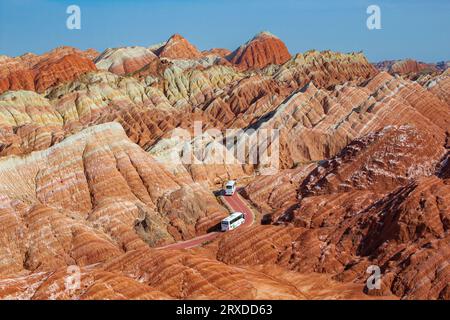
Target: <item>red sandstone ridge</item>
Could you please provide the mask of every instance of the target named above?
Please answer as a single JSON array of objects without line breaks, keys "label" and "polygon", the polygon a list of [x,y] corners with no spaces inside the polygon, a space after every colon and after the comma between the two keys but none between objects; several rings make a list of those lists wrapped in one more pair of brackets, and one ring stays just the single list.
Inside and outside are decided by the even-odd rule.
[{"label": "red sandstone ridge", "polygon": [[237,49],[229,55],[227,57],[228,60],[236,65],[240,69],[244,70],[251,69],[260,69],[272,64],[280,64],[284,63],[291,58],[291,56],[285,44],[277,37],[267,32],[261,32],[248,42]]},{"label": "red sandstone ridge", "polygon": [[322,163],[305,179],[301,189],[302,196],[347,192],[354,189],[369,190],[379,193],[386,193],[416,177],[433,175],[438,161],[443,155],[445,150],[442,145],[443,141],[429,129],[425,127],[419,129],[405,125],[400,127],[388,126],[381,130],[355,140],[349,144],[335,157]]},{"label": "red sandstone ridge", "polygon": [[94,63],[88,59],[75,54],[69,54],[54,62],[49,64],[46,63],[38,64],[35,79],[35,90],[38,92],[43,92],[48,88],[55,85],[73,80],[79,75],[87,72],[96,70]]},{"label": "red sandstone ridge", "polygon": [[207,55],[214,55],[219,56],[223,58],[231,54],[231,51],[227,49],[223,48],[215,48],[201,52],[206,56]]},{"label": "red sandstone ridge", "polygon": [[96,69],[95,65],[90,58],[95,55],[92,50],[82,52],[76,49],[67,47],[62,47],[40,56],[29,54],[16,58],[7,58],[0,61],[0,93],[9,90],[20,90],[22,89],[42,92],[51,86],[73,80],[79,75]]},{"label": "red sandstone ridge", "polygon": [[389,60],[376,63],[375,66],[381,71],[385,71],[391,73],[389,74],[409,75],[409,76],[418,74],[419,73],[431,73],[438,72],[438,68],[436,64],[430,64],[410,59],[403,60]]},{"label": "red sandstone ridge", "polygon": [[105,70],[121,75],[132,73],[139,70],[148,64],[152,63],[157,57],[150,49],[142,47],[135,46],[133,47],[109,48],[96,58],[95,62],[98,69]]},{"label": "red sandstone ridge", "polygon": [[421,72],[427,70],[431,70],[435,69],[434,66],[424,63],[409,59],[406,60],[398,61],[391,66],[390,71],[391,73],[406,74]]},{"label": "red sandstone ridge", "polygon": [[79,50],[79,49],[67,46],[62,46],[52,50],[41,55],[37,55],[32,53],[27,53],[17,57],[0,56],[0,78],[4,78],[9,76],[9,74],[15,71],[32,69],[36,65],[41,62],[45,61],[49,62],[57,60],[67,55],[72,54],[76,54],[89,59],[89,60],[93,60],[98,56],[98,52],[94,49],[88,49],[85,51]]},{"label": "red sandstone ridge", "polygon": [[[449,183],[447,174],[447,157],[442,160],[439,171],[440,178],[432,173],[444,150],[440,140],[432,137],[424,126],[419,133],[414,127],[386,127],[383,131],[353,141],[337,157],[317,165],[316,169],[310,172],[299,188],[298,182],[310,168],[298,169],[271,177],[258,178],[245,191],[261,210],[274,210],[276,224],[284,224],[276,228],[247,229],[237,237],[227,233],[219,244],[217,259],[230,264],[277,264],[300,273],[311,272],[321,272],[334,275],[333,278],[344,282],[364,283],[366,266],[375,264],[383,268],[383,285],[377,292],[365,290],[370,295],[395,295],[404,299],[449,299],[450,268],[448,264],[450,251],[449,242]],[[233,252],[234,247],[239,247],[239,251]],[[294,194],[296,188],[298,195]]]},{"label": "red sandstone ridge", "polygon": [[162,58],[177,59],[192,59],[201,58],[202,56],[201,52],[194,46],[188,42],[185,38],[178,34],[173,34],[169,39],[162,47],[156,50],[156,54]]}]

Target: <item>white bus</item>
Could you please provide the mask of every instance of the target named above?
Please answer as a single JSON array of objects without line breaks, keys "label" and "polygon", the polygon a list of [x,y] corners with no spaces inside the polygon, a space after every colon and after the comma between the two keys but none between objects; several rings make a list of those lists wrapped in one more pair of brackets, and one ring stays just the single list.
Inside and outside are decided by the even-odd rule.
[{"label": "white bus", "polygon": [[231,196],[235,193],[236,189],[236,181],[232,180],[231,180],[227,182],[225,188],[225,195],[230,196]]},{"label": "white bus", "polygon": [[243,213],[239,212],[235,212],[226,218],[221,221],[221,230],[223,231],[227,231],[235,229],[245,222],[245,216]]}]

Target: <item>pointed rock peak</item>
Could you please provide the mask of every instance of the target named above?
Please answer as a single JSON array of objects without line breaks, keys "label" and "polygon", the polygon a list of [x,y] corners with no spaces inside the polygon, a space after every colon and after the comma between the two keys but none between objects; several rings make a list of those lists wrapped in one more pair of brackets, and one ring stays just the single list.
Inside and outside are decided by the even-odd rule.
[{"label": "pointed rock peak", "polygon": [[187,41],[184,37],[179,34],[173,34],[169,39],[167,42],[174,41],[184,40]]},{"label": "pointed rock peak", "polygon": [[187,41],[184,37],[179,34],[173,34],[163,46],[156,51],[157,55],[162,58],[177,59],[196,59],[202,57],[201,52],[193,45]]},{"label": "pointed rock peak", "polygon": [[269,37],[277,39],[280,39],[277,36],[268,31],[264,31],[260,32],[254,36],[252,40],[255,40],[260,39],[265,37]]},{"label": "pointed rock peak", "polygon": [[236,65],[240,70],[255,69],[260,69],[272,64],[282,64],[291,58],[291,56],[285,44],[280,39],[269,32],[264,31],[259,33],[244,45],[241,46],[232,53],[226,57],[228,60]]}]

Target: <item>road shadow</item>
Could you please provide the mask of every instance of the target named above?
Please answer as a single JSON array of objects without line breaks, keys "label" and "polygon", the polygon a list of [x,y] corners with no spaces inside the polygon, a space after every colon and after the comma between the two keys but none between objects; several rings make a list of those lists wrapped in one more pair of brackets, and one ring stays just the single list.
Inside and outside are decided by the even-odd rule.
[{"label": "road shadow", "polygon": [[221,228],[220,225],[221,227],[220,223],[217,224],[207,229],[207,233],[216,232],[221,232]]},{"label": "road shadow", "polygon": [[214,191],[213,192],[214,196],[218,197],[219,196],[223,196],[225,195],[225,191],[222,189]]}]

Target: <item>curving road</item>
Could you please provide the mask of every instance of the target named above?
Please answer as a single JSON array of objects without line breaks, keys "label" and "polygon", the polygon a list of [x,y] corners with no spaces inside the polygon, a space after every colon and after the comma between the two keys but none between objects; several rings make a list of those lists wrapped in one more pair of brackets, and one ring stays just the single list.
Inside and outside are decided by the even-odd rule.
[{"label": "curving road", "polygon": [[250,226],[254,223],[254,216],[249,206],[242,199],[238,194],[238,192],[234,192],[236,193],[232,196],[221,196],[224,202],[228,204],[228,205],[232,210],[234,212],[241,212],[244,214],[245,218],[245,223],[238,228]]},{"label": "curving road", "polygon": [[[254,216],[249,206],[242,199],[237,192],[232,196],[226,196],[222,195],[221,198],[229,207],[234,212],[238,211],[243,213],[245,217],[245,223],[238,227],[236,230],[238,230],[241,228],[251,226],[254,222]],[[156,248],[157,249],[186,249],[196,247],[201,245],[205,242],[213,240],[221,234],[221,232],[212,232],[207,234],[196,237],[192,239]]]}]

